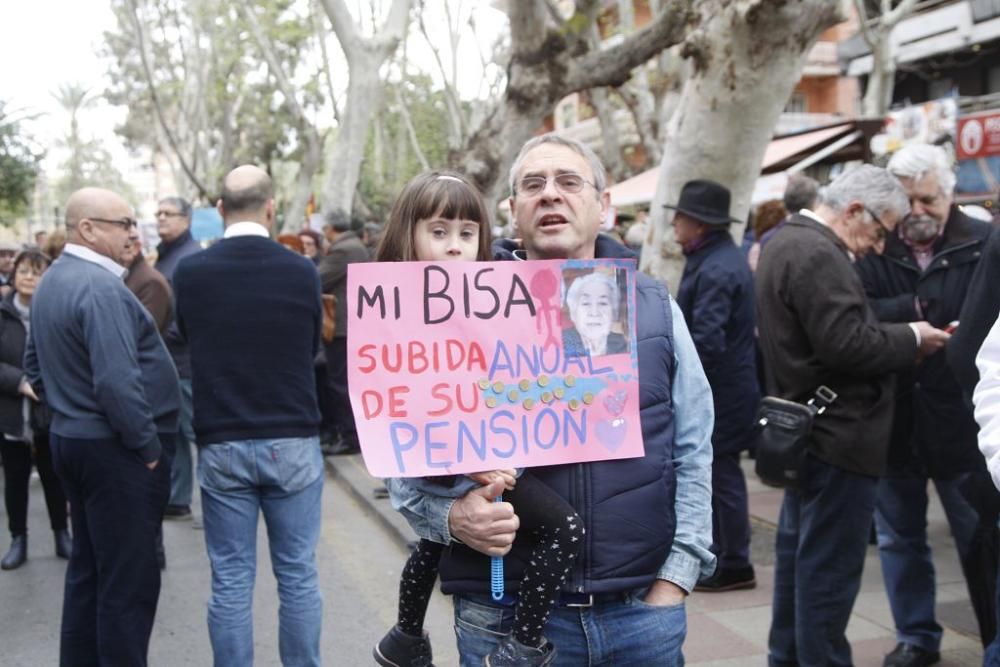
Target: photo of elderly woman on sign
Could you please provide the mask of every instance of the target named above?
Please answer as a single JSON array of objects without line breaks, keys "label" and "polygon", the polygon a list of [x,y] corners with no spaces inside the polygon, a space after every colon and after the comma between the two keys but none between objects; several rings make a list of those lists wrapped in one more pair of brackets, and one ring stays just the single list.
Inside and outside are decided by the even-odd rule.
[{"label": "photo of elderly woman on sign", "polygon": [[624,271],[595,269],[584,272],[566,270],[562,273],[565,292],[563,319],[564,325],[562,333],[564,353],[567,357],[584,356],[592,357],[629,352],[629,344],[625,329],[627,303],[623,299],[621,286],[625,280],[625,275],[617,276]]}]

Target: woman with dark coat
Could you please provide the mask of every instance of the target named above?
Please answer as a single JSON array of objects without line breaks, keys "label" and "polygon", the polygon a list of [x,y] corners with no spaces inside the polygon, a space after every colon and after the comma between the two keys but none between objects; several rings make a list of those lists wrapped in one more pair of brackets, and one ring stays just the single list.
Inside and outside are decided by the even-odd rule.
[{"label": "woman with dark coat", "polygon": [[11,547],[0,563],[0,569],[10,570],[20,567],[27,558],[27,520],[28,488],[33,457],[41,479],[55,542],[55,552],[58,557],[68,559],[72,546],[67,527],[67,501],[58,479],[53,471],[48,439],[49,410],[41,403],[25,377],[22,360],[29,329],[29,315],[32,296],[50,260],[38,251],[25,251],[16,259],[13,271],[14,291],[0,302],[0,435],[0,455],[3,465],[6,508],[12,540]]}]

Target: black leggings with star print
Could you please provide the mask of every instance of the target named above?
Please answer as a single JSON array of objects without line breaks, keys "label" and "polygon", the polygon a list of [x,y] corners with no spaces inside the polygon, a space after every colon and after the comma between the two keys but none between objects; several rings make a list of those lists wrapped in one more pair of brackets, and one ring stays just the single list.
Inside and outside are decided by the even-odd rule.
[{"label": "black leggings with star print", "polygon": [[[520,531],[527,531],[535,545],[521,581],[518,601],[515,610],[513,632],[515,639],[528,646],[540,646],[543,628],[556,603],[562,585],[571,570],[583,541],[584,529],[580,518],[569,504],[549,487],[526,472],[518,480],[514,489],[505,494],[505,500],[511,502],[520,520]],[[410,635],[420,637],[428,604],[437,577],[443,545],[422,539],[408,558],[400,580],[398,622],[400,629]]]}]

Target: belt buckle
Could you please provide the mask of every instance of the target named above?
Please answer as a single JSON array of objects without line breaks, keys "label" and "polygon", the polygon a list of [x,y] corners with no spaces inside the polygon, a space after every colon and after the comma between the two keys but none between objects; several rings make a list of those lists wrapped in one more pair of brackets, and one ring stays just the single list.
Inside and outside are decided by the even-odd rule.
[{"label": "belt buckle", "polygon": [[586,594],[586,601],[582,602],[567,603],[563,607],[570,608],[586,608],[593,607],[594,603],[594,597],[593,593],[589,593],[591,594]]}]

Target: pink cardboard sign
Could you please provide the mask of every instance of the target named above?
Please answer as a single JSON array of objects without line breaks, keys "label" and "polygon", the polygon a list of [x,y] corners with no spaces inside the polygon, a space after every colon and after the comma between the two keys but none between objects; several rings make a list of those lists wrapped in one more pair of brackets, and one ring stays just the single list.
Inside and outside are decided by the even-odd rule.
[{"label": "pink cardboard sign", "polygon": [[352,264],[349,268],[347,298],[349,389],[364,460],[371,474],[380,477],[429,476],[644,456],[640,422],[635,318],[635,262],[631,260],[551,260],[535,261]]}]

